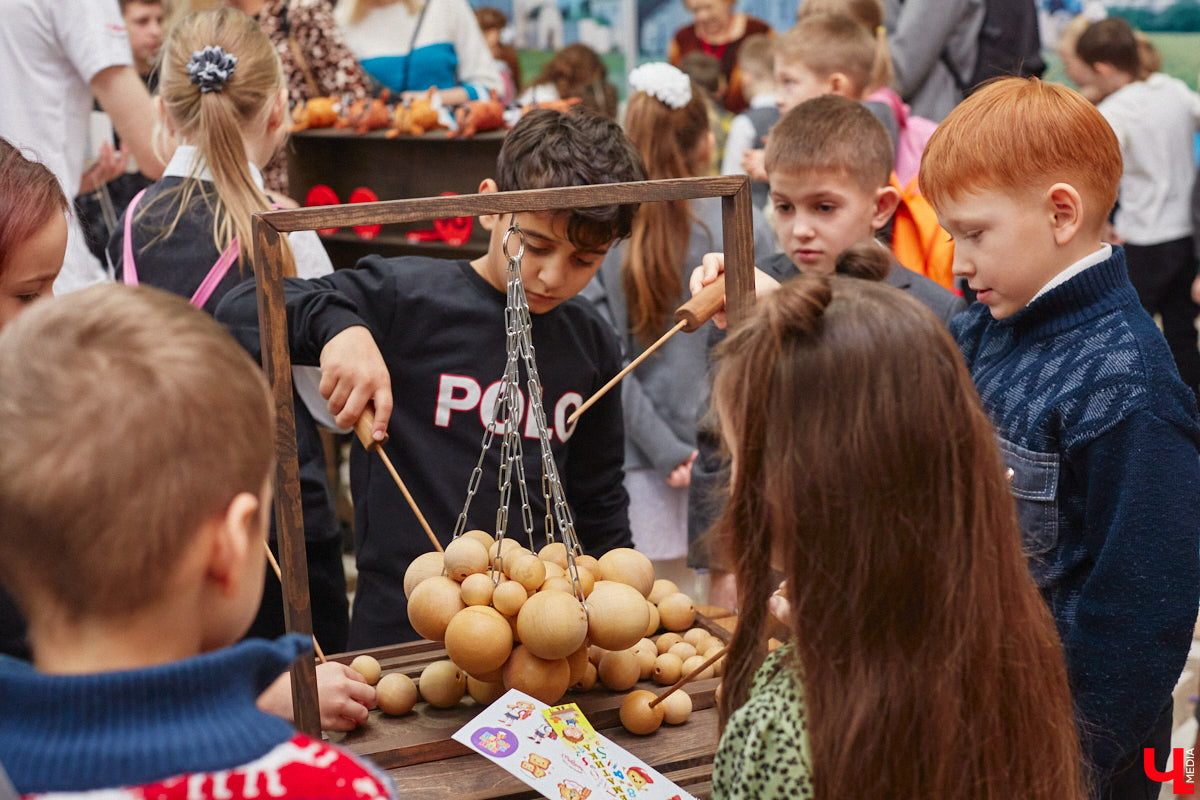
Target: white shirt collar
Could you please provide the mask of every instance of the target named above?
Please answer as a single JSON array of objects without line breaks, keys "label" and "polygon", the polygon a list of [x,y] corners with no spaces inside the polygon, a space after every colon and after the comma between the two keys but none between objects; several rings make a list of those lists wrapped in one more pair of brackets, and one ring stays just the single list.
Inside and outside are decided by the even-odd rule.
[{"label": "white shirt collar", "polygon": [[1064,269],[1056,275],[1039,290],[1030,301],[1030,304],[1039,297],[1091,267],[1101,263],[1112,256],[1112,246],[1104,243],[1100,249],[1081,259]]},{"label": "white shirt collar", "polygon": [[777,105],[776,96],[774,92],[758,93],[750,100],[749,105],[752,108],[772,107]]},{"label": "white shirt collar", "polygon": [[[200,180],[212,182],[213,177],[202,156],[195,146],[180,144],[176,149],[172,157],[164,170],[163,177],[177,177],[186,178],[194,175]],[[248,164],[252,178],[259,189],[264,191],[264,185],[261,172],[258,167],[251,163]]]}]

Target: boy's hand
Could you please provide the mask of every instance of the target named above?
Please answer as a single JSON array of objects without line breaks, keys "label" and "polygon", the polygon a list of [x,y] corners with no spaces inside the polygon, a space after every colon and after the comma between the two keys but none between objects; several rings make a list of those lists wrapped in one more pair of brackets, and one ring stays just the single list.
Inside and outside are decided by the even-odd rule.
[{"label": "boy's hand", "polygon": [[[317,666],[316,671],[322,730],[348,731],[367,721],[369,709],[375,707],[376,691],[358,673],[343,664],[331,661]],[[290,673],[284,673],[261,694],[256,703],[258,709],[294,723],[290,678]]]},{"label": "boy's hand", "polygon": [[[701,265],[694,269],[689,282],[689,290],[693,296],[699,293],[704,287],[713,282],[724,272],[724,253],[708,253],[703,257]],[[776,279],[755,267],[754,272],[756,297],[761,298],[778,288],[780,284]],[[712,320],[718,328],[723,329],[727,328],[727,319],[724,307],[713,315]]]},{"label": "boy's hand", "polygon": [[370,331],[362,326],[354,326],[344,330],[332,338],[323,348],[320,355],[321,379],[319,391],[328,402],[328,407],[339,427],[351,429],[369,403],[373,403],[375,416],[373,437],[377,442],[386,439],[386,430],[392,407],[390,374]]},{"label": "boy's hand", "polygon": [[744,152],[742,162],[742,167],[750,178],[755,181],[766,182],[768,179],[765,169],[765,149],[749,149]]},{"label": "boy's hand", "polygon": [[699,452],[694,450],[688,458],[674,469],[666,479],[668,485],[674,488],[685,488],[689,486],[692,466]]}]

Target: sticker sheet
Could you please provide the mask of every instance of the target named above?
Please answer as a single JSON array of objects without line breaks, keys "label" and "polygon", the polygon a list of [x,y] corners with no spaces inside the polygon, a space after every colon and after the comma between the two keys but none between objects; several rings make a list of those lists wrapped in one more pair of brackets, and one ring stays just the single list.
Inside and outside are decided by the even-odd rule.
[{"label": "sticker sheet", "polygon": [[551,800],[696,800],[642,761],[596,732],[575,703],[551,707],[517,690],[510,690],[454,734],[453,738],[501,766]]}]

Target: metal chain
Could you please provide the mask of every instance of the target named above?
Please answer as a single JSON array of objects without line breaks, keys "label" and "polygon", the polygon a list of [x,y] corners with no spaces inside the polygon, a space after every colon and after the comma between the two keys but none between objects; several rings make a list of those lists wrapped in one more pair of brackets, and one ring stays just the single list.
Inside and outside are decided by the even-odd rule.
[{"label": "metal chain", "polygon": [[[503,238],[502,247],[506,260],[506,307],[505,312],[506,362],[495,405],[483,438],[481,453],[468,484],[467,497],[454,529],[455,538],[464,532],[470,506],[482,479],[482,468],[487,453],[493,444],[497,426],[503,424],[498,481],[500,497],[496,520],[496,539],[501,542],[506,535],[513,479],[515,474],[521,505],[522,526],[533,550],[533,519],[523,461],[522,427],[528,428],[530,420],[523,419],[522,410],[528,408],[538,439],[542,472],[541,490],[546,507],[545,527],[547,543],[557,541],[555,524],[567,549],[568,571],[576,594],[582,603],[583,595],[575,560],[582,552],[554,457],[542,399],[543,389],[537,369],[530,312],[521,274],[521,261],[525,248],[524,236],[514,218]],[[502,564],[502,546],[493,562],[493,580],[497,582]],[[520,386],[520,364],[525,366],[527,398],[521,397]],[[517,254],[508,253],[509,239],[514,235],[519,238]]]}]

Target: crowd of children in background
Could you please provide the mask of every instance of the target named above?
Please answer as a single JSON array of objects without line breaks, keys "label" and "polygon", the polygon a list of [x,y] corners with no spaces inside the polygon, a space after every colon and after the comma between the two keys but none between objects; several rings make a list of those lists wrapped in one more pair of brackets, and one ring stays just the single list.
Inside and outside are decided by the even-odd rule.
[{"label": "crowd of children in background", "polygon": [[[158,787],[181,776],[216,797],[220,782],[271,772],[286,797],[390,796],[388,779],[337,749],[293,732],[287,663],[311,644],[284,632],[281,590],[258,540],[276,550],[270,479],[275,429],[262,371],[250,223],[252,213],[289,205],[284,144],[293,106],[316,95],[426,97],[445,107],[489,97],[524,108],[480,193],[730,174],[750,176],[757,308],[726,334],[723,310],[698,332],[672,338],[574,424],[565,416],[670,327],[673,310],[724,272],[721,202],[713,198],[481,217],[488,250],[470,260],[375,256],[335,266],[315,231],[287,236],[286,292],[306,554],[315,638],[333,652],[412,640],[403,575],[428,542],[380,464],[356,447],[349,466],[357,582],[351,614],[321,428],[343,432],[371,407],[376,437],[436,458],[396,466],[442,542],[452,535],[505,362],[506,230],[519,224],[525,247],[521,263],[553,452],[585,551],[627,546],[707,573],[709,602],[737,609],[713,777],[714,797],[1147,798],[1158,793],[1143,764],[1164,769],[1170,755],[1173,690],[1188,653],[1200,600],[1200,377],[1196,143],[1200,96],[1161,69],[1155,46],[1121,18],[1072,21],[1057,44],[1063,72],[1079,91],[1045,81],[1022,13],[999,35],[992,5],[974,0],[799,0],[795,26],[777,33],[727,0],[683,0],[695,22],[676,33],[666,60],[630,68],[625,92],[613,85],[605,59],[582,43],[568,44],[525,76],[501,10],[446,0],[241,0],[1,1],[0,65],[23,77],[0,86],[0,740],[0,769],[22,794]],[[322,728],[344,731],[366,721],[375,693],[356,673],[332,661],[318,669]],[[469,511],[469,527],[493,528],[501,489],[484,481]],[[83,171],[88,109],[98,102],[113,127]],[[769,657],[761,649],[772,618],[794,634]],[[36,112],[33,90],[67,99],[49,118]],[[541,475],[542,452],[526,443],[524,473]],[[535,490],[527,500],[540,521],[547,501]],[[489,451],[483,471],[498,473],[500,453]],[[578,98],[569,111],[536,106]]]}]

